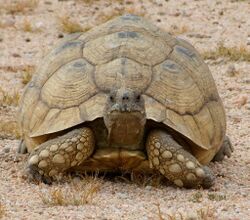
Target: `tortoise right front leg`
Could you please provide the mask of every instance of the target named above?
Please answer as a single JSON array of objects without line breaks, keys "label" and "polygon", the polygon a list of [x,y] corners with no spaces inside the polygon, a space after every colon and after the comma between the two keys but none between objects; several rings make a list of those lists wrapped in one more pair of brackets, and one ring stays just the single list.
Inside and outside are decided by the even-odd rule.
[{"label": "tortoise right front leg", "polygon": [[91,129],[84,127],[83,128],[75,129],[71,131],[66,134],[50,140],[43,143],[34,149],[30,156],[28,160],[28,169],[34,179],[41,180],[46,183],[50,183],[53,178],[58,174],[63,172],[70,168],[80,164],[92,154],[94,149],[94,135]]}]

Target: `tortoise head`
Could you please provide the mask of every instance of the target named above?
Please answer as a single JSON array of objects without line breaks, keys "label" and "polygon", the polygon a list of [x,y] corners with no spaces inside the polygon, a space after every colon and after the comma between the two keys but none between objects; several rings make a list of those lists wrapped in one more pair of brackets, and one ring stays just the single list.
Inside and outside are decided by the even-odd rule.
[{"label": "tortoise head", "polygon": [[107,98],[104,117],[104,122],[108,130],[109,134],[110,141],[117,144],[118,143],[127,145],[132,144],[136,144],[142,137],[146,120],[144,100],[141,93],[132,89],[126,88],[115,89],[111,90]]}]

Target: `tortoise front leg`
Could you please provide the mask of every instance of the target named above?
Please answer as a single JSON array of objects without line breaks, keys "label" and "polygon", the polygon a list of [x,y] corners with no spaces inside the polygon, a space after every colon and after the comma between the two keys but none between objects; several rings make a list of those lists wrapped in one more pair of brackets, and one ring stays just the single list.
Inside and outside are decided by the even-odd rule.
[{"label": "tortoise front leg", "polygon": [[70,168],[80,164],[87,158],[91,155],[94,149],[94,136],[92,130],[88,128],[84,127],[84,128],[75,129],[71,131],[66,134],[53,139],[47,141],[38,146],[34,150],[30,155],[28,161],[28,169],[34,179],[41,180],[46,183],[50,183],[53,178],[58,174],[61,173]]},{"label": "tortoise front leg", "polygon": [[212,186],[215,178],[211,170],[206,166],[202,166],[198,161],[192,154],[187,151],[173,139],[173,137],[166,132],[162,130],[154,130],[149,133],[146,145],[147,152],[150,164],[154,168],[160,171],[160,173],[180,187],[196,187],[200,185],[206,188]]}]

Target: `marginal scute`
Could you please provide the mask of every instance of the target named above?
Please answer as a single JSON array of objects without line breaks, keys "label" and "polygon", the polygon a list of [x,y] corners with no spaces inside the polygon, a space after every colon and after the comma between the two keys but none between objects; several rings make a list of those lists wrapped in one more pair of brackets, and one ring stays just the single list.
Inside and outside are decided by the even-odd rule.
[{"label": "marginal scute", "polygon": [[193,61],[195,65],[199,66],[200,64],[200,63],[196,55],[193,51],[181,46],[177,45],[176,45],[174,49],[179,53],[181,53],[185,55],[185,56]]},{"label": "marginal scute", "polygon": [[35,137],[40,135],[52,133],[63,130],[69,127],[71,127],[80,123],[81,123],[82,120],[80,115],[80,111],[78,107],[71,107],[73,108],[69,108],[63,109],[59,111],[55,111],[52,109],[49,111],[53,111],[53,115],[52,112],[49,112],[41,123],[40,126],[35,129],[34,130],[32,134],[31,132],[31,137]]}]

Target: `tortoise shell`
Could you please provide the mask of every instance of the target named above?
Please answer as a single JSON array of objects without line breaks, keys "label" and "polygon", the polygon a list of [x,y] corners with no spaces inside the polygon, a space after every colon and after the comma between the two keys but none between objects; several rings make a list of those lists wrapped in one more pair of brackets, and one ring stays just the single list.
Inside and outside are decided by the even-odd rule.
[{"label": "tortoise shell", "polygon": [[173,37],[142,18],[132,15],[125,15],[109,21],[84,33],[71,34],[48,54],[41,63],[36,73],[25,89],[20,105],[19,120],[24,138],[29,151],[46,139],[46,135],[62,131],[71,127],[103,117],[105,104],[107,95],[112,88],[124,86],[141,91],[145,101],[146,117],[156,122],[163,123],[188,139],[194,144],[192,151],[198,160],[203,163],[209,162],[221,146],[225,133],[226,126],[224,109],[211,73],[199,54],[190,44],[181,39]]}]

